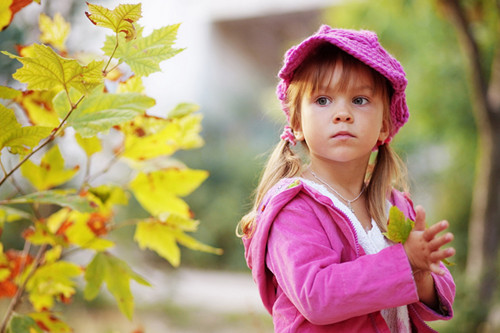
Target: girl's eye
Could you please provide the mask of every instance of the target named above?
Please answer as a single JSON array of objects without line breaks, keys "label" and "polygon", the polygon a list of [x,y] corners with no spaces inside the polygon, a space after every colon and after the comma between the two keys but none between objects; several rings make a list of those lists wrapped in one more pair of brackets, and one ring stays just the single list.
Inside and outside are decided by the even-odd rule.
[{"label": "girl's eye", "polygon": [[316,101],[317,104],[321,106],[325,106],[330,104],[332,102],[326,97],[319,97]]},{"label": "girl's eye", "polygon": [[369,102],[368,101],[366,98],[362,97],[357,97],[353,99],[353,104],[359,105],[363,105]]}]

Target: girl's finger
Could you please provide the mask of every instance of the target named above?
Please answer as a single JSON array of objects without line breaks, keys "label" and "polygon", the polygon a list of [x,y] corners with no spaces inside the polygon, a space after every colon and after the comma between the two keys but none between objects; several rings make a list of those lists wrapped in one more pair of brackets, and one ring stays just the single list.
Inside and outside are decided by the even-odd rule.
[{"label": "girl's finger", "polygon": [[440,222],[435,224],[425,230],[423,236],[426,241],[431,241],[436,235],[449,227],[449,223],[446,221],[442,221]]},{"label": "girl's finger", "polygon": [[414,230],[421,231],[425,230],[425,211],[423,207],[419,205],[415,207],[415,211],[416,215],[415,220]]},{"label": "girl's finger", "polygon": [[429,242],[429,248],[431,251],[435,251],[439,250],[442,246],[449,243],[454,239],[454,235],[453,234],[448,232],[444,235],[440,237],[436,237]]},{"label": "girl's finger", "polygon": [[439,263],[440,260],[446,259],[455,255],[455,251],[456,252],[454,248],[448,248],[433,252],[432,252],[429,257],[430,261],[435,263]]},{"label": "girl's finger", "polygon": [[441,275],[441,276],[445,274],[445,270],[441,268],[439,263],[434,263],[430,265],[430,271],[436,274]]}]

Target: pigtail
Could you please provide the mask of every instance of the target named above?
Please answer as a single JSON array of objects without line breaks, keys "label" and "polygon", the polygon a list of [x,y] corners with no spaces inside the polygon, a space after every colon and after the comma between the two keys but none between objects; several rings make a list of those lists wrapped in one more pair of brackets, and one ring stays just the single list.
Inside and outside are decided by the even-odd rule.
[{"label": "pigtail", "polygon": [[387,220],[386,201],[393,187],[403,191],[408,191],[407,172],[405,164],[391,147],[387,144],[384,144],[379,147],[374,165],[373,170],[369,176],[367,188],[367,207],[370,214],[377,224],[381,231],[387,231]]},{"label": "pigtail", "polygon": [[254,194],[254,205],[250,212],[243,217],[239,223],[236,232],[239,237],[250,237],[253,231],[257,210],[265,195],[279,180],[296,176],[301,173],[302,167],[301,157],[293,151],[289,142],[285,140],[281,140],[275,148],[268,160],[264,169],[258,186]]}]

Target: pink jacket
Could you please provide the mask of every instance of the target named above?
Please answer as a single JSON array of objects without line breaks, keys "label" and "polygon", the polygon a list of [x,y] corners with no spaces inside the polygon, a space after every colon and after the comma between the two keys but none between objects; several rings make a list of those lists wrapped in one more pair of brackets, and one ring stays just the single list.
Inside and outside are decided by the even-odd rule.
[{"label": "pink jacket", "polygon": [[[409,262],[402,244],[391,246],[373,255],[366,255],[358,242],[354,228],[345,215],[331,204],[331,200],[297,179],[283,179],[265,197],[259,209],[255,230],[251,238],[244,238],[246,260],[258,288],[264,305],[272,315],[276,332],[390,332],[379,310],[408,304],[409,315],[414,332],[435,332],[424,321],[452,319],[452,305],[455,294],[455,286],[451,275],[448,271],[444,276],[433,275],[443,313],[437,313],[419,301]],[[394,191],[389,201],[397,206],[410,218],[414,219],[413,205],[400,192]]]}]

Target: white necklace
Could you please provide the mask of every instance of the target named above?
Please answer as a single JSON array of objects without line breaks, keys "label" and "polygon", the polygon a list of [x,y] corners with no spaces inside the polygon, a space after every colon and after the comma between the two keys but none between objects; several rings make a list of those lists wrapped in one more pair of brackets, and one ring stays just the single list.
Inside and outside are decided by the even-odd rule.
[{"label": "white necklace", "polygon": [[360,192],[354,199],[350,200],[347,199],[343,196],[325,181],[319,177],[311,170],[311,174],[319,181],[325,185],[330,189],[338,196],[346,202],[347,202],[348,206],[352,213],[355,213],[354,209],[352,207],[352,203],[359,199],[360,197],[363,193],[365,189],[365,185],[364,184]]}]

